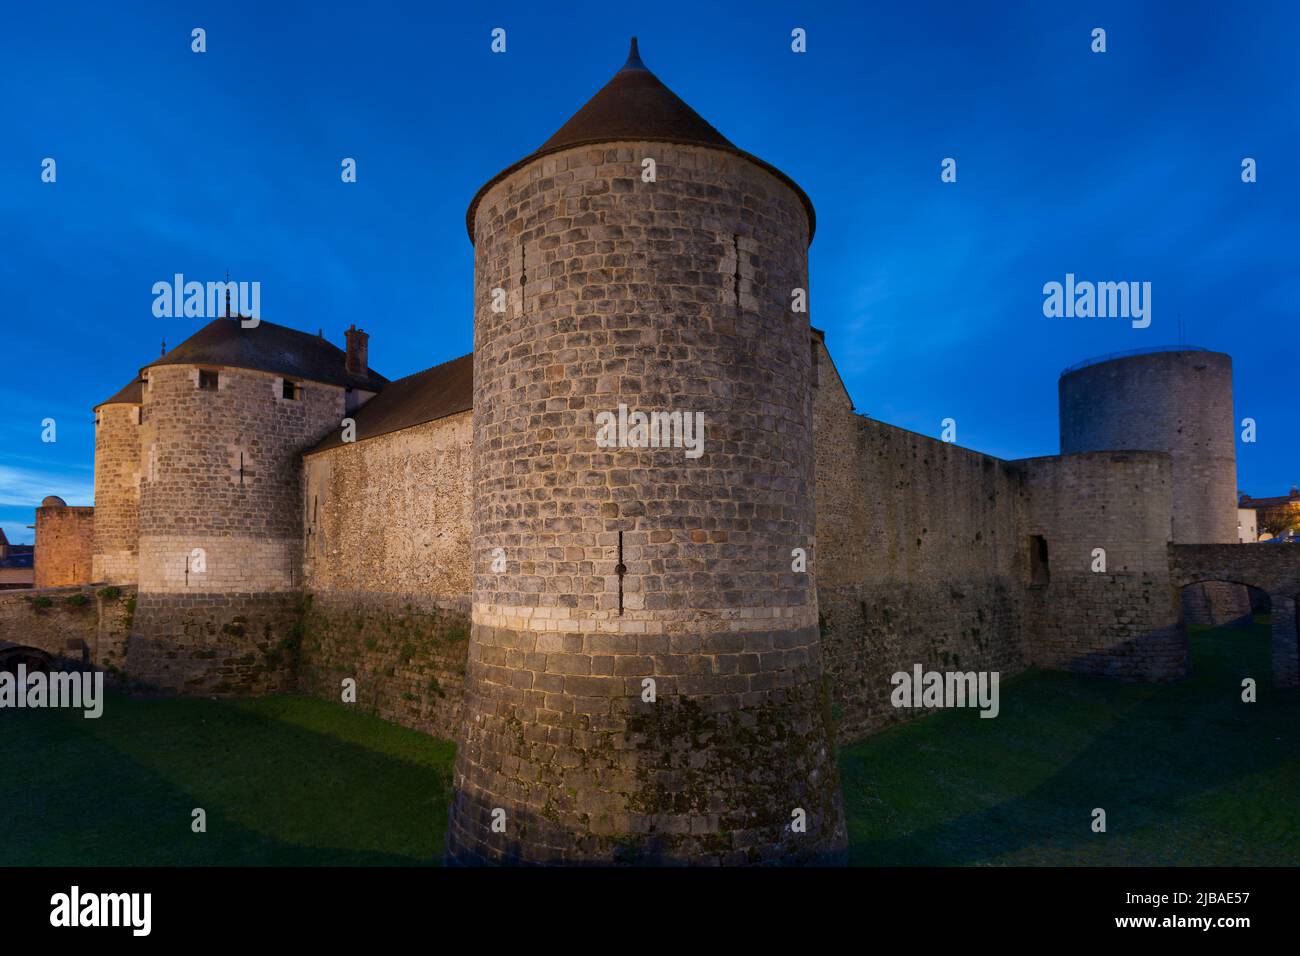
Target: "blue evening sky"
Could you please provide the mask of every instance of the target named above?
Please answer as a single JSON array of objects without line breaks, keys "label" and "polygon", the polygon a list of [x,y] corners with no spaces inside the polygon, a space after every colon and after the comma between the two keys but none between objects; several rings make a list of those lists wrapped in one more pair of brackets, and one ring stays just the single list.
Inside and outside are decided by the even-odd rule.
[{"label": "blue evening sky", "polygon": [[[341,3],[313,2],[9,4],[0,17],[0,261],[5,358],[0,390],[0,524],[14,541],[31,541],[32,509],[51,492],[77,505],[92,503],[93,405],[207,320],[153,317],[151,285],[171,277],[260,280],[264,319],[341,339],[351,321],[371,332],[371,365],[393,379],[470,350],[472,251],[463,226],[466,204],[484,181],[543,142],[617,70],[635,33],[647,66],[735,143],[785,170],[810,193],[820,222],[811,253],[811,310],[860,411],[932,436],[946,417],[957,419],[958,443],[1009,459],[1057,452],[1056,381],[1063,367],[1100,353],[1184,342],[1229,352],[1235,361],[1236,417],[1258,420],[1259,442],[1238,447],[1239,487],[1256,496],[1285,493],[1300,476],[1295,407],[1300,286],[1300,67],[1300,3],[1118,2],[690,3]],[[1042,285],[1070,272],[1082,279],[1151,281],[1153,324],[1137,330],[1125,319],[1044,318]],[[341,158],[357,158],[358,183],[340,182]],[[791,28],[807,29],[808,53],[790,52]],[[205,27],[209,52],[191,53],[190,30]],[[940,183],[942,158],[957,159],[958,182]],[[1259,182],[1241,183],[1241,160],[1257,159]],[[492,28],[507,29],[507,53],[489,51]],[[1107,29],[1107,53],[1090,52],[1092,28]],[[43,158],[57,160],[57,183],[40,182]],[[41,442],[43,418],[57,420],[57,443]]]}]

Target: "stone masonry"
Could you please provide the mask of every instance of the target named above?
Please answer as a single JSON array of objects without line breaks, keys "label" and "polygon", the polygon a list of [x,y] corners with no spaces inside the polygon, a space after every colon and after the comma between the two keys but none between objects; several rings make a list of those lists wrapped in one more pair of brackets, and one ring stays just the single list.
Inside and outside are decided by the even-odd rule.
[{"label": "stone masonry", "polygon": [[[1006,678],[1035,667],[1151,682],[1188,674],[1186,623],[1250,610],[1230,600],[1252,585],[1271,599],[1274,684],[1300,683],[1300,548],[1234,543],[1237,517],[1230,358],[1184,347],[1091,362],[1061,375],[1061,454],[1009,462],[858,415],[823,338],[796,303],[809,288],[808,249],[816,223],[811,202],[785,174],[734,146],[644,68],[634,45],[626,67],[543,146],[490,180],[471,203],[467,223],[475,250],[474,353],[391,382],[368,368],[368,332],[349,328],[346,353],[318,336],[267,323],[250,335],[232,318],[205,325],[96,409],[96,508],[41,507],[37,517],[37,578],[95,586],[6,593],[0,601],[0,654],[77,658],[147,692],[210,694],[310,693],[338,702],[343,681],[355,680],[359,710],[459,742],[447,851],[452,863],[827,863],[842,859],[846,841],[834,748],[907,716],[889,703],[896,670],[996,671]],[[601,443],[597,415],[626,411],[704,416],[703,450]]]},{"label": "stone masonry", "polygon": [[139,605],[129,653],[134,676],[163,690],[197,692],[281,690],[291,685],[289,649],[301,603],[302,571],[301,453],[340,421],[344,413],[344,389],[312,382],[302,384],[296,398],[283,398],[283,378],[255,370],[218,368],[216,389],[201,388],[200,367],[165,365],[146,368],[142,425],[142,487],[140,499]]},{"label": "stone masonry", "polygon": [[[791,571],[791,549],[813,550],[810,356],[806,316],[789,312],[790,289],[806,286],[807,218],[791,188],[745,160],[706,149],[632,142],[565,150],[537,160],[491,186],[476,209],[474,600],[465,710],[449,836],[450,858],[463,862],[749,862],[835,859],[845,841],[822,672],[814,573]],[[599,448],[595,415],[622,405],[641,410],[704,413],[708,453],[694,461],[680,448]],[[656,159],[659,180],[649,189],[639,175],[646,155]],[[512,301],[503,313],[492,309],[494,288],[508,289]],[[790,833],[795,810],[807,813],[807,834]],[[503,835],[491,829],[497,807],[512,821]],[[642,699],[647,677],[656,683],[656,700]]]},{"label": "stone masonry", "polygon": [[91,580],[95,517],[94,507],[67,506],[61,499],[51,496],[36,510],[35,531],[34,587],[42,588],[81,584]]},{"label": "stone masonry", "polygon": [[140,405],[132,403],[100,405],[96,415],[95,495],[96,513],[91,580],[111,584],[134,583],[138,580],[139,504],[141,474]]}]

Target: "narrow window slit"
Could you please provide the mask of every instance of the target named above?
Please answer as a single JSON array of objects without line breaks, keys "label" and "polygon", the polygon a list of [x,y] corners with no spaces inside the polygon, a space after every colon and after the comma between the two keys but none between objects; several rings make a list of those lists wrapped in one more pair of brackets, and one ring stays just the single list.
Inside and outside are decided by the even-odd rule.
[{"label": "narrow window slit", "polygon": [[733,292],[735,304],[739,309],[740,303],[740,287],[741,275],[739,239],[738,234],[733,234],[733,248],[735,259],[735,267],[733,279]]},{"label": "narrow window slit", "polygon": [[618,599],[619,605],[619,615],[623,617],[624,611],[624,577],[627,571],[627,568],[624,562],[623,539],[624,532],[620,529],[619,533],[618,554],[618,562],[615,568],[615,571],[619,579]]}]

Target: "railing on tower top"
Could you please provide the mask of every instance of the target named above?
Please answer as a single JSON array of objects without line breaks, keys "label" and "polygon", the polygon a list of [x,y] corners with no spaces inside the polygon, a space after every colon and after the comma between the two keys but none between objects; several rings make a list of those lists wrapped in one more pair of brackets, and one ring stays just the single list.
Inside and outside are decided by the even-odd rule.
[{"label": "railing on tower top", "polygon": [[1093,365],[1124,357],[1165,352],[1205,352],[1210,350],[1202,347],[1174,345],[1152,347],[1109,353],[1084,360],[1064,369],[1061,374],[1063,376],[1077,370]]}]

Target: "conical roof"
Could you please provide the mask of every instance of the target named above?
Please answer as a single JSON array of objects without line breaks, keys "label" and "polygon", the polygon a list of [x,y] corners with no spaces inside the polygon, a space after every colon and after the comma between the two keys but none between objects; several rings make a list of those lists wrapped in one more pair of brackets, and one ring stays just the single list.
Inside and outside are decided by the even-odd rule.
[{"label": "conical roof", "polygon": [[108,399],[94,406],[92,410],[97,410],[99,407],[112,404],[127,404],[138,405],[143,404],[143,392],[142,383],[138,374],[135,378]]},{"label": "conical roof", "polygon": [[737,147],[666,86],[641,60],[636,40],[633,36],[627,61],[611,80],[538,149],[493,177],[476,193],[467,212],[467,226],[472,243],[474,239],[474,216],[481,198],[495,184],[517,170],[543,156],[577,146],[625,141],[649,141],[709,147],[732,153],[751,161],[770,172],[789,186],[805,205],[809,222],[809,242],[815,227],[815,213],[810,200],[796,183],[778,169]]}]

